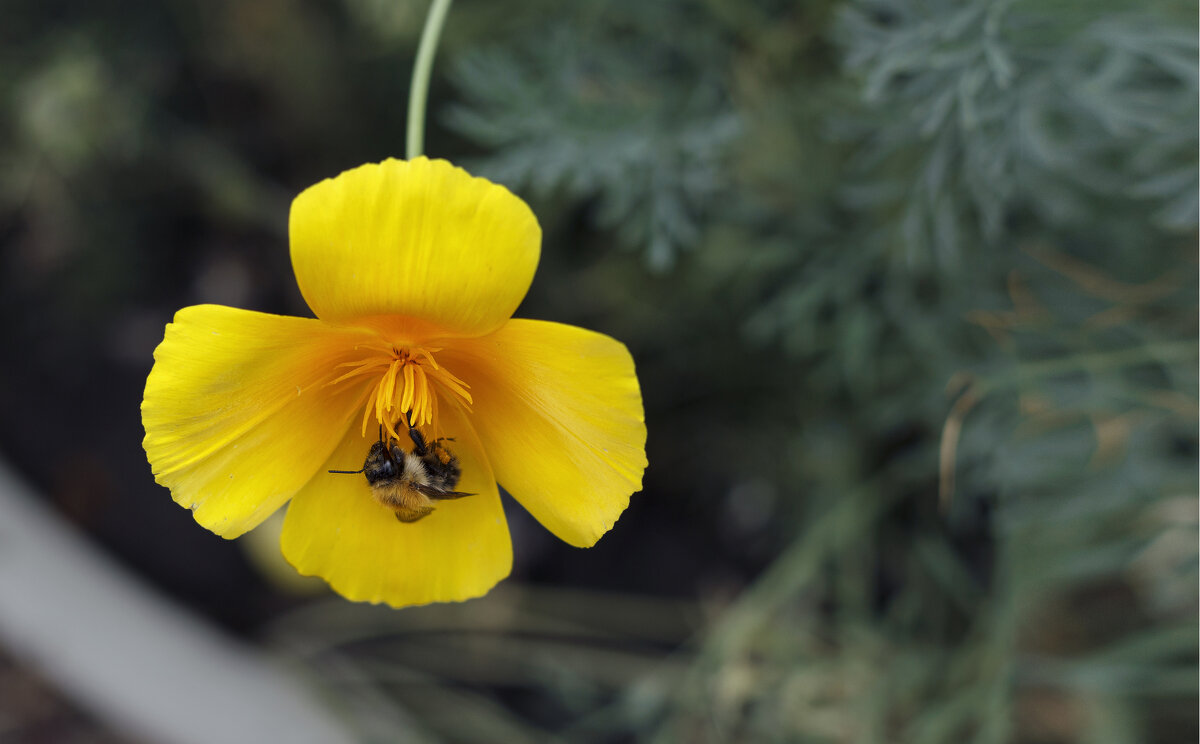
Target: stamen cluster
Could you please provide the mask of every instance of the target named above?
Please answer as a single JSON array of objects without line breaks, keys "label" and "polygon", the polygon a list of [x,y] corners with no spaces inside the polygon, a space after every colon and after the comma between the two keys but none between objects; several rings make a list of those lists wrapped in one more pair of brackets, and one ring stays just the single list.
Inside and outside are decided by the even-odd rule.
[{"label": "stamen cluster", "polygon": [[376,352],[361,360],[337,365],[351,370],[331,381],[330,385],[363,375],[379,375],[378,383],[368,389],[363,403],[362,434],[367,436],[373,412],[375,421],[394,438],[400,438],[395,423],[403,419],[410,426],[419,428],[429,426],[436,421],[440,395],[452,395],[455,404],[469,411],[472,399],[465,382],[438,364],[433,354],[442,350],[436,347],[375,345],[358,347]]}]

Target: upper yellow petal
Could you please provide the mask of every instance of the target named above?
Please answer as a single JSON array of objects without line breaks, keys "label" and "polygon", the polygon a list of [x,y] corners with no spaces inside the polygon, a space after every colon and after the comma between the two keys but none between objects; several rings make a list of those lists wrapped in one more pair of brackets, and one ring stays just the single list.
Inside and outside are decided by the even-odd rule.
[{"label": "upper yellow petal", "polygon": [[288,500],[317,470],[342,437],[364,393],[364,383],[326,386],[343,354],[351,349],[361,333],[314,320],[271,315],[209,304],[184,308],[177,313],[155,353],[155,363],[148,377],[142,407],[146,452],[157,482],[169,488],[175,501],[193,510],[197,522],[228,539],[255,527]]},{"label": "upper yellow petal", "polygon": [[290,216],[291,256],[300,288],[313,313],[325,320],[359,320],[379,316],[400,316],[416,324],[422,333],[453,336],[478,336],[496,329],[510,317],[528,290],[540,255],[541,230],[529,207],[505,188],[471,175],[447,162],[420,157],[410,161],[388,160],[379,164],[366,164],[310,187],[294,200]]},{"label": "upper yellow petal", "polygon": [[624,345],[608,336],[572,326],[541,321],[514,319],[494,333],[479,339],[464,339],[441,355],[471,385],[473,420],[499,481],[538,521],[566,542],[581,547],[591,546],[610,528],[627,505],[631,494],[640,489],[646,462],[645,450],[646,430],[641,396],[633,361]]},{"label": "upper yellow petal", "polygon": [[281,544],[284,555],[301,574],[322,576],[337,593],[356,601],[383,602],[396,607],[442,601],[456,601],[481,596],[511,571],[512,547],[492,470],[474,431],[459,413],[447,405],[440,419],[438,436],[453,436],[452,451],[458,457],[463,473],[457,489],[474,494],[460,499],[439,501],[433,513],[413,523],[398,522],[393,512],[376,501],[364,476],[326,473],[326,469],[353,470],[361,467],[376,434],[363,437],[354,426],[323,466],[321,471],[294,497],[286,512]]}]

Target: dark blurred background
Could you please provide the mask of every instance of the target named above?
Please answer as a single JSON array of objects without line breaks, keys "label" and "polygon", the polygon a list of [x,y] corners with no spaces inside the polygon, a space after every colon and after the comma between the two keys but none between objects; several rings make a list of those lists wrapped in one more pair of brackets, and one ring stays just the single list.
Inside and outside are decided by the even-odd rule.
[{"label": "dark blurred background", "polygon": [[[612,0],[592,3],[459,1],[452,8],[435,65],[425,150],[506,185],[530,202],[545,229],[542,264],[519,315],[578,324],[623,339],[637,360],[649,431],[646,487],[599,546],[582,552],[559,542],[510,502],[516,568],[499,595],[479,602],[398,613],[346,603],[282,572],[270,532],[229,543],[203,530],[154,482],[141,447],[140,395],[164,326],[182,305],[212,303],[309,316],[290,270],[285,229],[290,199],[308,185],[364,162],[403,155],[409,75],[427,4],[386,0],[116,3],[6,1],[0,9],[0,453],[56,510],[143,581],[225,631],[290,662],[373,742],[401,738],[400,720],[443,741],[1086,742],[1195,742],[1197,731],[1197,20],[1194,2]],[[24,694],[0,696],[3,741],[125,741],[13,650],[0,650],[0,681]]]}]

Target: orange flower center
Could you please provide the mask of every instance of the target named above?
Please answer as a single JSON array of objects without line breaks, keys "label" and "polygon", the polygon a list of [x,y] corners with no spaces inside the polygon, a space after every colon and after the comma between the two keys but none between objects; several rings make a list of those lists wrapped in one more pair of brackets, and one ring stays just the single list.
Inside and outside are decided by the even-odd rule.
[{"label": "orange flower center", "polygon": [[440,347],[365,345],[356,348],[369,349],[375,353],[361,360],[341,364],[337,367],[350,367],[349,371],[327,384],[334,384],[363,375],[378,376],[377,382],[366,391],[362,423],[362,435],[366,436],[372,416],[391,436],[401,438],[396,428],[396,423],[404,419],[406,426],[423,427],[432,424],[437,416],[439,398],[447,396],[455,403],[469,410],[472,399],[466,383],[437,363],[434,354]]}]

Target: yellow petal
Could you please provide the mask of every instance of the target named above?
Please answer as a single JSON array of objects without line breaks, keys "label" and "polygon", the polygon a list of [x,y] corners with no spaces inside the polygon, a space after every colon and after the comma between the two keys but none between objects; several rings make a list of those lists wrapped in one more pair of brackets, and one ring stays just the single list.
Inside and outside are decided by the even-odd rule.
[{"label": "yellow petal", "polygon": [[290,217],[291,258],[300,288],[313,313],[324,320],[358,320],[379,316],[401,316],[421,324],[421,331],[432,335],[471,336],[491,332],[509,318],[526,293],[539,260],[541,231],[528,205],[504,188],[473,176],[445,161],[422,158],[406,161],[388,160],[382,163],[364,165],[305,189],[293,202]]},{"label": "yellow petal", "polygon": [[[449,406],[443,406],[440,435],[456,438],[450,445],[463,470],[457,489],[475,494],[461,499],[439,501],[433,513],[411,524],[398,521],[391,510],[377,503],[363,475],[320,473],[294,497],[287,510],[281,542],[284,555],[301,574],[322,576],[337,593],[356,601],[384,602],[395,607],[441,601],[458,601],[482,595],[511,571],[512,547],[493,474],[472,428]],[[355,426],[321,469],[353,470],[361,467],[375,436],[362,437]]]},{"label": "yellow petal", "polygon": [[319,468],[346,431],[366,384],[325,387],[342,354],[351,349],[360,334],[315,320],[278,316],[213,305],[185,307],[166,328],[164,340],[155,351],[155,362],[147,380],[142,409],[146,451],[157,482],[169,488],[175,501],[191,509],[200,525],[231,539],[256,526],[289,499]]},{"label": "yellow petal", "polygon": [[473,421],[501,484],[544,526],[566,542],[579,547],[590,547],[610,528],[627,505],[631,494],[640,489],[644,469],[646,432],[641,395],[632,359],[624,345],[605,335],[572,326],[540,321],[514,319],[493,334],[479,339],[464,339],[442,353],[446,363],[472,387]]}]

